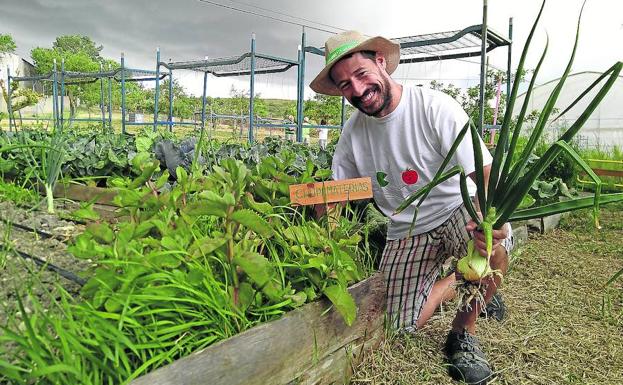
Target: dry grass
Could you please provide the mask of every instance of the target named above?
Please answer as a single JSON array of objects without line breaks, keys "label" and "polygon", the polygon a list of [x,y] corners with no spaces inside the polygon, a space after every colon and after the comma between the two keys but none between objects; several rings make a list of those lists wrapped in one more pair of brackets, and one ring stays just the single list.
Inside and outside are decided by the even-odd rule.
[{"label": "dry grass", "polygon": [[[502,324],[492,320],[479,320],[478,333],[484,349],[497,374],[492,384],[618,384],[623,382],[623,278],[611,287],[603,287],[609,278],[623,266],[623,204],[602,210],[602,231],[594,230],[588,211],[576,213],[563,220],[560,228],[544,235],[534,235],[514,253],[510,271],[501,290],[508,307],[508,316]],[[429,324],[413,336],[391,336],[372,354],[368,355],[358,367],[351,384],[450,384],[454,382],[447,376],[442,348],[452,317],[451,311],[446,311],[434,317]]]}]

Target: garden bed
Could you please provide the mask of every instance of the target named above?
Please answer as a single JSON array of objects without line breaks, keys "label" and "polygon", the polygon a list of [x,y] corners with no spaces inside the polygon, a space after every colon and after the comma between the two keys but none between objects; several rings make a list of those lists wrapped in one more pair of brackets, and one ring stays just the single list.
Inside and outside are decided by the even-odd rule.
[{"label": "garden bed", "polygon": [[385,283],[381,274],[377,274],[351,287],[349,291],[354,298],[358,308],[356,321],[349,327],[345,324],[342,316],[333,309],[327,312],[331,305],[329,301],[323,300],[308,304],[290,312],[281,319],[258,326],[184,358],[133,381],[131,385],[187,384],[234,385],[295,384],[324,384],[347,383],[353,367],[359,363],[362,357],[381,342],[385,335],[383,326],[386,294]]}]

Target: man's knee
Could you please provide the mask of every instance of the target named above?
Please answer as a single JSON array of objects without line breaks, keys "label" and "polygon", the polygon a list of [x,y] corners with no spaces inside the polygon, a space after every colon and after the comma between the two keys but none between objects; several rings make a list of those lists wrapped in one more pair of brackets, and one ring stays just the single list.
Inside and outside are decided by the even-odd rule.
[{"label": "man's knee", "polygon": [[495,250],[492,254],[490,261],[491,268],[495,270],[500,270],[504,273],[506,272],[508,267],[509,261],[509,256],[507,250],[504,246],[501,245],[495,249]]}]

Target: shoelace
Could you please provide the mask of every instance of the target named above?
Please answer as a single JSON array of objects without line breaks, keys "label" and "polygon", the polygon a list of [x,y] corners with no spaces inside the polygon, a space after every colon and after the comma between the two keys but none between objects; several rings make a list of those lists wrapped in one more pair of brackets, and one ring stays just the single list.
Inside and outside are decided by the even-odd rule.
[{"label": "shoelace", "polygon": [[458,344],[459,350],[467,352],[476,352],[480,353],[481,351],[479,344],[476,338],[470,335],[466,330],[461,333],[457,334],[456,344]]}]

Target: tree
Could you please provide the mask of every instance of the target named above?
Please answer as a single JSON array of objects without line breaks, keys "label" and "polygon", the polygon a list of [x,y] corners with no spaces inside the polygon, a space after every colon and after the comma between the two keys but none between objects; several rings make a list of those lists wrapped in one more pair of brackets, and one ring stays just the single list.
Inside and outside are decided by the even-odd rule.
[{"label": "tree", "polygon": [[[10,101],[11,105],[11,111],[13,114],[18,113],[22,109],[36,104],[42,96],[35,91],[28,88],[18,88],[18,82],[12,82],[11,87],[11,97]],[[7,88],[3,79],[0,79],[0,90],[7,106],[9,105],[9,97]],[[4,115],[0,116],[0,121],[3,119]]]},{"label": "tree", "polygon": [[0,34],[0,55],[7,53],[14,53],[17,47],[11,35],[9,34]]},{"label": "tree", "polygon": [[305,103],[304,115],[314,121],[319,122],[324,120],[333,124],[338,124],[341,120],[341,98],[338,96],[333,96],[318,94],[316,94],[313,98]]},{"label": "tree", "polygon": [[[39,73],[44,74],[52,71],[54,59],[57,63],[57,70],[60,70],[61,61],[64,60],[65,71],[86,72],[98,72],[100,67],[100,63],[105,62],[99,54],[103,47],[97,46],[88,36],[72,35],[58,36],[53,43],[51,48],[36,47],[30,52]],[[67,94],[69,98],[70,106],[70,117],[75,116],[77,105],[79,99],[92,100],[99,89],[99,85],[94,83],[86,84],[66,85]]]},{"label": "tree", "polygon": [[100,54],[103,48],[103,45],[96,46],[95,42],[92,41],[90,37],[79,35],[64,35],[56,38],[55,42],[53,44],[53,49],[63,55],[71,55],[84,54],[94,61],[101,62],[102,58]]}]

